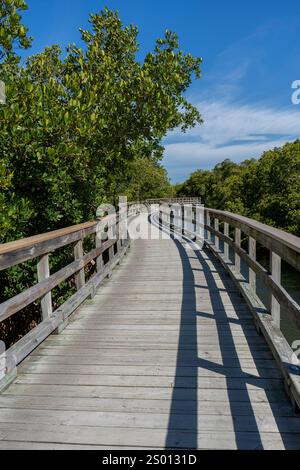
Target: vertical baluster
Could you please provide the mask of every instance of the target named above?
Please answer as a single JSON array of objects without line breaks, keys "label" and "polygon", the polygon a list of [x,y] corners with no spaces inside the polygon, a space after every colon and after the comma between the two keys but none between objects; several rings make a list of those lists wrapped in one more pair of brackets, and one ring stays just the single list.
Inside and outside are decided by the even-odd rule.
[{"label": "vertical baluster", "polygon": [[[214,227],[217,232],[219,232],[219,219],[215,218],[214,221]],[[215,233],[215,244],[214,242],[216,250],[219,250],[219,238]]]},{"label": "vertical baluster", "polygon": [[[275,253],[271,251],[270,255],[271,257],[271,263],[270,261],[271,269],[271,273],[273,280],[279,284],[281,283],[281,257]],[[280,328],[280,320],[281,322],[280,313],[280,305],[276,298],[272,295],[271,298],[271,310],[272,318],[275,324]]]},{"label": "vertical baluster", "polygon": [[[84,268],[81,268],[78,273],[75,274],[75,281],[77,290],[80,290],[85,284],[85,275]],[[84,241],[80,240],[75,244],[74,250],[74,254],[75,260],[80,260],[83,256],[83,242]]]},{"label": "vertical baluster", "polygon": [[118,250],[123,247],[126,243],[127,223],[128,208],[127,201],[127,197],[122,197],[122,195],[119,199],[119,223],[117,232],[118,232],[119,245]]},{"label": "vertical baluster", "polygon": [[170,206],[167,207],[166,216],[166,225],[167,233],[170,234],[171,230],[171,211]]},{"label": "vertical baluster", "polygon": [[120,226],[121,222],[119,218],[119,222],[116,224],[115,229],[115,233],[117,240],[117,254],[119,254],[121,250],[122,246],[120,234]]},{"label": "vertical baluster", "polygon": [[[229,258],[229,245],[228,243],[224,241],[224,256],[227,261]],[[229,223],[225,222],[224,223],[224,235],[228,237],[229,237]]]},{"label": "vertical baluster", "polygon": [[[97,228],[95,241],[96,247],[97,248],[101,248],[102,244],[102,228],[100,223],[99,223]],[[102,271],[103,267],[103,256],[101,253],[96,259],[96,268],[98,273]]]},{"label": "vertical baluster", "polygon": [[187,234],[188,226],[188,210],[186,202],[183,207],[184,213],[184,234]]},{"label": "vertical baluster", "polygon": [[[113,225],[113,222],[109,222],[108,235],[108,240],[110,240],[110,241],[114,239],[114,229],[115,225]],[[111,262],[113,260],[114,256],[114,245],[112,245],[109,249],[109,262]]]},{"label": "vertical baluster", "polygon": [[[238,247],[242,246],[241,245],[241,229],[237,228],[235,228],[235,245]],[[240,272],[241,264],[240,256],[236,253],[235,254],[235,269],[237,274],[241,273]]]},{"label": "vertical baluster", "polygon": [[[207,210],[206,215],[206,223],[209,228],[211,225],[211,221],[210,214]],[[210,244],[211,240],[211,233],[208,229],[207,231],[207,240]]]},{"label": "vertical baluster", "polygon": [[196,217],[196,227],[195,229],[197,236],[201,242],[202,242],[204,238],[203,229],[203,215],[202,208],[198,203],[195,207]]},{"label": "vertical baluster", "polygon": [[[256,240],[252,237],[249,236],[249,255],[251,259],[256,260]],[[250,267],[249,270],[249,282],[250,288],[255,294],[256,292],[256,274]]]},{"label": "vertical baluster", "polygon": [[[50,274],[49,261],[49,256],[50,255],[47,254],[43,255],[38,259],[37,266],[38,282],[40,282],[44,281],[49,278]],[[51,292],[50,292],[46,294],[41,298],[41,302],[42,320],[43,320],[47,319],[52,313],[52,299]]]}]

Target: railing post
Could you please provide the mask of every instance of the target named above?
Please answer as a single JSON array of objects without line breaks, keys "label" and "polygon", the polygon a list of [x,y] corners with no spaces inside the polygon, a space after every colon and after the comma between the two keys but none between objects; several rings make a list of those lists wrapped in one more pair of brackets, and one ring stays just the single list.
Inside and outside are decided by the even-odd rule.
[{"label": "railing post", "polygon": [[[228,243],[224,241],[224,256],[227,261],[229,258],[229,245]],[[229,237],[229,223],[225,222],[224,223],[224,235],[228,237]]]},{"label": "railing post", "polygon": [[[275,253],[271,251],[270,254],[271,258],[270,262],[271,268],[271,274],[274,281],[279,284],[281,283],[281,257]],[[280,320],[281,322],[280,313],[280,304],[274,296],[272,294],[271,299],[271,312],[273,321],[278,328],[280,328]]]},{"label": "railing post", "polygon": [[[214,221],[214,227],[217,232],[219,232],[219,219],[215,218]],[[215,233],[215,247],[218,251],[219,249],[219,238]]]},{"label": "railing post", "polygon": [[[256,259],[256,241],[253,237],[249,236],[249,255],[251,259],[255,261]],[[250,267],[249,270],[249,282],[250,288],[255,294],[256,292],[256,274]]]},{"label": "railing post", "polygon": [[[95,242],[96,248],[101,248],[102,244],[102,235],[101,224],[99,223],[96,233]],[[98,273],[102,271],[103,267],[103,256],[101,253],[96,259],[96,268]]]},{"label": "railing post", "polygon": [[[113,240],[114,238],[114,225],[111,224],[108,228],[108,240]],[[109,251],[109,262],[111,262],[113,260],[114,256],[114,245],[113,245],[109,248],[108,253]]]},{"label": "railing post", "polygon": [[[75,275],[75,281],[77,290],[80,290],[85,284],[85,275],[84,268],[81,268]],[[83,256],[83,242],[84,241],[80,240],[75,244],[74,250],[74,254],[75,260],[81,259]]]},{"label": "railing post", "polygon": [[[237,228],[235,228],[235,245],[238,247],[242,246],[241,245],[241,229]],[[237,274],[239,274],[240,273],[241,263],[240,257],[235,251],[235,269]]]},{"label": "railing post", "polygon": [[[41,282],[46,280],[50,276],[49,259],[49,255],[45,254],[38,259],[37,266],[38,282]],[[47,319],[52,313],[52,299],[51,292],[50,292],[46,294],[41,298],[41,302],[42,320],[43,320]]]},{"label": "railing post", "polygon": [[204,215],[203,206],[199,205],[201,204],[196,204],[195,208],[196,214],[196,233],[202,243],[204,240],[204,221],[203,219]]},{"label": "railing post", "polygon": [[[207,226],[211,227],[211,220],[209,212],[207,210],[206,215],[206,222]],[[207,231],[207,240],[210,244],[211,240],[211,233],[208,229]]]},{"label": "railing post", "polygon": [[119,219],[118,224],[116,221],[115,229],[115,233],[117,240],[117,253],[120,253],[122,246],[120,234],[120,227],[121,221],[119,216]]},{"label": "railing post", "polygon": [[184,204],[183,208],[184,210],[184,233],[187,234],[187,232],[191,232],[192,230],[191,226],[192,224],[192,215],[193,211],[192,210],[192,206],[189,204]]}]

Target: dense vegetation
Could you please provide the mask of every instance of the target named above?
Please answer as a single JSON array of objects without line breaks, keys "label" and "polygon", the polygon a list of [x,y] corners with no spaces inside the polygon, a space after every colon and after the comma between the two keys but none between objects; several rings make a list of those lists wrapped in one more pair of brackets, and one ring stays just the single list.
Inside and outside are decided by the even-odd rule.
[{"label": "dense vegetation", "polygon": [[226,160],[219,164],[212,170],[197,170],[182,184],[177,186],[176,191],[179,196],[197,196],[202,197],[203,203],[208,207],[226,210],[250,217],[300,236],[300,139],[293,143],[289,143],[282,147],[265,152],[259,160],[247,160],[239,164]]},{"label": "dense vegetation", "polygon": [[[0,77],[6,84],[7,106],[0,106],[0,168],[1,242],[93,218],[98,204],[103,201],[113,202],[118,195],[127,192],[132,197],[152,195],[156,188],[171,191],[167,176],[160,166],[163,150],[161,140],[168,130],[179,126],[184,130],[201,120],[199,113],[183,96],[193,77],[200,75],[200,60],[182,52],[175,34],[167,31],[164,38],[158,40],[153,52],[147,54],[143,62],[137,61],[137,29],[133,26],[124,27],[117,13],[107,10],[90,16],[91,31],[81,30],[83,48],[73,45],[69,46],[64,57],[59,46],[53,45],[41,53],[31,57],[20,67],[12,44],[17,42],[20,47],[29,47],[30,39],[26,38],[26,30],[20,23],[17,7],[22,9],[26,6],[24,1],[1,0],[0,58],[2,58]],[[143,185],[144,172],[136,171],[138,163],[152,173],[146,190]],[[136,181],[140,176],[141,180],[138,186]],[[134,193],[137,186],[139,194]]]},{"label": "dense vegetation", "polygon": [[[21,13],[27,8],[25,0],[0,0],[0,79],[6,84],[6,105],[0,107],[0,243],[88,220],[94,218],[97,206],[103,202],[114,202],[119,194],[127,194],[130,199],[165,196],[172,193],[173,189],[160,162],[163,154],[162,139],[169,130],[179,127],[184,131],[201,120],[199,112],[183,96],[194,77],[200,78],[200,60],[180,50],[177,35],[167,30],[163,39],[158,39],[153,50],[140,62],[136,57],[138,47],[136,26],[124,26],[117,13],[106,9],[90,16],[90,30],[81,30],[82,46],[72,44],[63,52],[58,45],[49,46],[42,52],[31,57],[22,64],[17,53],[19,48],[28,49],[31,43],[27,28],[22,23]],[[9,297],[35,281],[36,271],[35,264],[27,263],[7,271],[0,276],[0,300]],[[52,269],[57,269],[69,252],[51,257]],[[70,286],[64,286],[57,298],[62,298]],[[8,325],[9,331],[18,323],[14,315],[14,322]]]}]

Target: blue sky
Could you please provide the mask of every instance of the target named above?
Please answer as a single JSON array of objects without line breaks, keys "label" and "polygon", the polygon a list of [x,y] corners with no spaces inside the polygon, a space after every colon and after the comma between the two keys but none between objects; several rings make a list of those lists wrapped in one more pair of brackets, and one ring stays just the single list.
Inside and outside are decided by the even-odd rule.
[{"label": "blue sky", "polygon": [[184,51],[203,57],[202,78],[191,86],[187,94],[188,99],[199,108],[205,122],[184,135],[176,131],[168,135],[165,140],[165,163],[173,182],[183,181],[190,173],[198,168],[210,168],[227,157],[235,161],[260,156],[263,151],[296,139],[300,133],[300,107],[291,103],[291,85],[294,80],[300,80],[300,0],[217,0],[213,1],[193,0],[179,1],[159,0],[122,0],[28,0],[29,11],[25,13],[24,20],[35,39],[30,54],[40,51],[47,45],[57,43],[64,46],[72,42],[79,42],[78,28],[87,26],[88,13],[100,10],[104,5],[118,10],[125,24],[133,23],[139,27],[140,57],[153,48],[155,39],[162,36],[166,29],[171,29],[179,35],[181,46]]}]

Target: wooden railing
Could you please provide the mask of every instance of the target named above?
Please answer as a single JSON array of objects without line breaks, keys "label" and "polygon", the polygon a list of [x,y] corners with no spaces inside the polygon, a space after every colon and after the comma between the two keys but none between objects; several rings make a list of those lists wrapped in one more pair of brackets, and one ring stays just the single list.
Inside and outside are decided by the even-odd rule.
[{"label": "wooden railing", "polygon": [[[281,308],[285,311],[291,321],[299,332],[300,341],[300,306],[285,289],[281,282],[281,261],[283,260],[298,271],[300,270],[300,238],[293,235],[248,218],[227,212],[206,208],[201,211],[197,211],[197,204],[189,210],[182,211],[174,206],[161,210],[160,220],[165,226],[169,225],[190,238],[203,238],[204,243],[222,264],[229,274],[245,299],[253,316],[257,330],[264,335],[283,375],[286,390],[295,408],[300,409],[300,370],[294,351],[288,343],[281,330]],[[257,276],[261,279],[271,296],[271,302],[270,309],[265,306],[257,294]],[[257,261],[257,243],[270,251],[270,269],[267,269]],[[249,269],[249,275],[247,279],[241,274],[241,259]],[[241,243],[243,238],[248,239],[248,250],[242,248]],[[230,256],[230,247],[234,255],[233,262]],[[233,238],[229,235],[234,233]]]},{"label": "wooden railing", "polygon": [[[127,216],[134,217],[136,212],[136,206],[130,205],[128,214],[109,215],[100,220],[81,224],[55,231],[0,245],[0,271],[36,258],[38,282],[33,286],[4,302],[0,306],[0,323],[40,299],[41,303],[41,322],[18,342],[6,351],[6,375],[0,382],[0,390],[6,387],[9,382],[16,376],[16,366],[50,334],[54,332],[59,333],[65,326],[70,315],[89,297],[93,297],[97,288],[105,278],[109,277],[113,269],[119,262],[130,246],[130,241],[127,230],[126,220]],[[55,287],[74,276],[77,292],[53,312],[52,297],[51,292]],[[74,244],[74,261],[54,273],[50,273],[49,262],[49,256],[58,249]],[[84,238],[94,234],[94,249],[84,254],[83,246]],[[96,263],[96,273],[86,282],[85,267],[91,262]],[[119,227],[125,222],[121,229],[121,238]],[[107,260],[106,264],[103,260],[105,254]]]},{"label": "wooden railing", "polygon": [[182,197],[180,198],[166,198],[148,199],[143,202],[143,203],[147,205],[156,204],[182,204],[180,205],[187,204],[193,204],[191,205],[201,204],[201,198],[191,197]]}]

